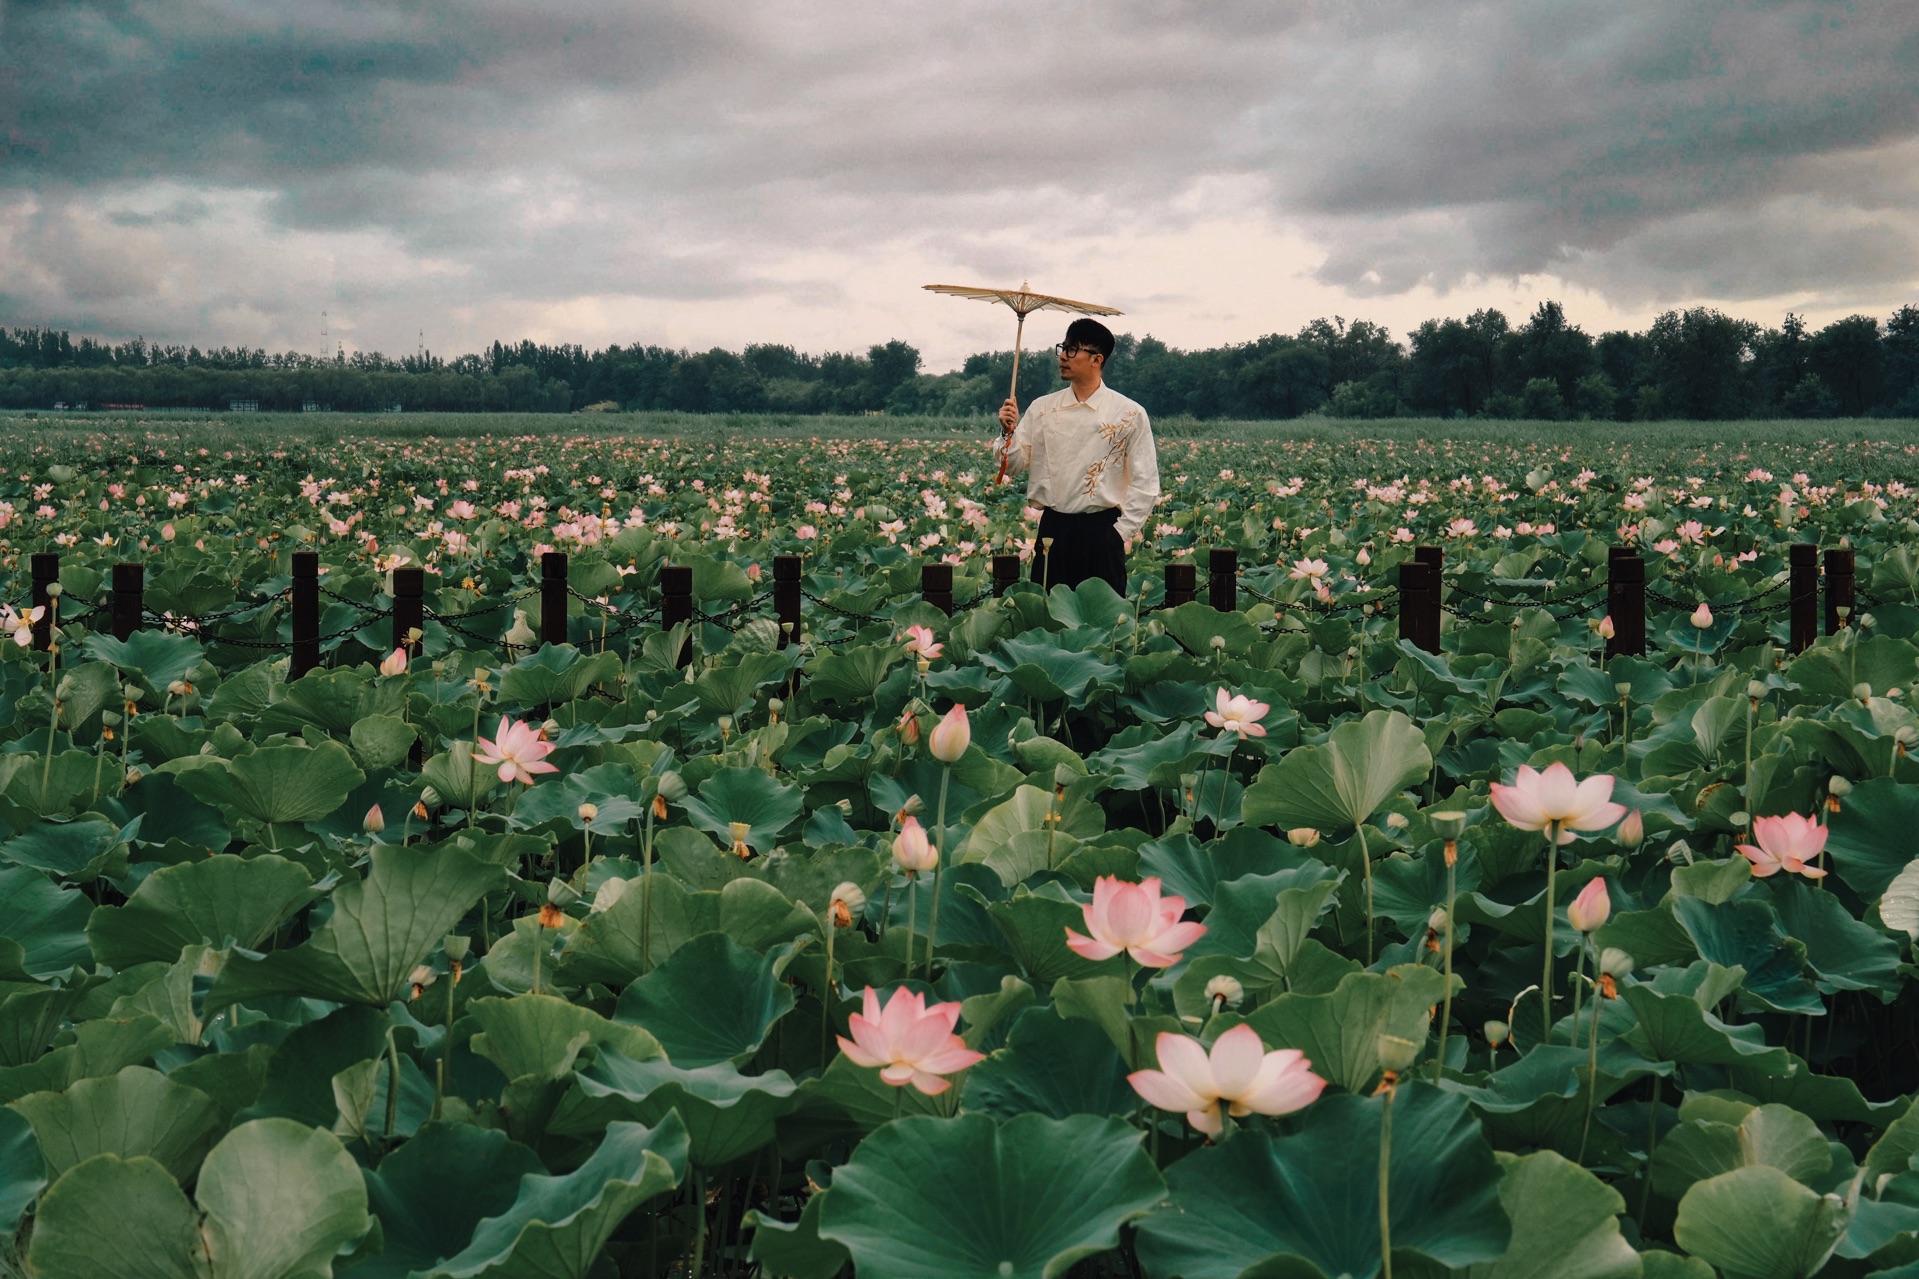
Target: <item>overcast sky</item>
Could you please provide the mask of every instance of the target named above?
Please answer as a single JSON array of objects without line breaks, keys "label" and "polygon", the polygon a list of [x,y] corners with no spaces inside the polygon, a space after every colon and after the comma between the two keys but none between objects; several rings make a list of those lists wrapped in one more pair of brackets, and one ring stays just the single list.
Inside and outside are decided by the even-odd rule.
[{"label": "overcast sky", "polygon": [[[1642,325],[1663,309],[1706,304],[1774,326],[1789,308],[1817,323],[1919,300],[1919,0],[1544,0],[1108,1],[838,0],[0,0],[0,325],[46,324],[111,337],[319,350],[322,318],[347,349],[460,353],[498,339],[704,348],[771,340],[819,354],[902,337],[937,371],[1013,340],[1010,311],[922,293],[922,283],[1018,284],[1123,308],[1115,327],[1192,348],[1246,340],[1332,314],[1382,321],[1400,336],[1423,319],[1498,305],[1517,321],[1552,297],[1587,331]],[[1043,343],[1066,317],[1038,319]]]}]

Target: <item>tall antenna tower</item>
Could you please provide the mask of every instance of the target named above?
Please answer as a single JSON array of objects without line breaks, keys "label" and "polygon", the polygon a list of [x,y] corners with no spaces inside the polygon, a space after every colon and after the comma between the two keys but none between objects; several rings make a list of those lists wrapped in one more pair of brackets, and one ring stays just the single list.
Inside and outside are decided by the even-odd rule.
[{"label": "tall antenna tower", "polygon": [[329,332],[328,312],[323,310],[321,314],[321,327],[319,352],[320,360],[328,359],[330,345]]}]

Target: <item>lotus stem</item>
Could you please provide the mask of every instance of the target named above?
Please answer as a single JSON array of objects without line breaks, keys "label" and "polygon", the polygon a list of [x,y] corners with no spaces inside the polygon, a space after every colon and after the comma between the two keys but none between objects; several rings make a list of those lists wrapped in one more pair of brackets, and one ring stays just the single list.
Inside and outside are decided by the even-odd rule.
[{"label": "lotus stem", "polygon": [[462,966],[459,961],[449,959],[448,984],[446,994],[445,1033],[436,1075],[436,1092],[432,1119],[437,1122],[442,1115],[453,1033],[455,993],[462,974]]},{"label": "lotus stem", "polygon": [[1435,1084],[1443,1077],[1453,993],[1453,966],[1455,921],[1457,840],[1448,839],[1443,847],[1447,871],[1446,935],[1444,942],[1444,975],[1446,984],[1442,1004],[1437,1053],[1434,1072]]},{"label": "lotus stem", "polygon": [[1541,988],[1543,1025],[1541,1045],[1549,1044],[1551,1039],[1552,1019],[1555,920],[1555,902],[1556,870],[1559,824],[1555,821],[1546,823],[1545,831],[1548,847],[1547,880],[1545,903],[1545,947]]},{"label": "lotus stem", "polygon": [[1655,1073],[1652,1077],[1652,1094],[1648,1109],[1646,1166],[1644,1170],[1638,1217],[1642,1227],[1648,1211],[1651,1191],[1651,1166],[1658,1135],[1657,1118],[1661,1087],[1661,1077]]},{"label": "lotus stem", "polygon": [[[1597,1059],[1597,1040],[1601,1008],[1603,1000],[1601,990],[1595,985],[1589,1042],[1589,1055],[1586,1106],[1577,1161],[1582,1167],[1596,1101]],[[1582,947],[1581,956],[1583,961],[1585,951]],[[1577,1023],[1575,1015],[1575,1036]],[[1597,956],[1594,964],[1597,968]]]},{"label": "lotus stem", "polygon": [[388,1064],[388,1091],[386,1100],[384,1130],[386,1142],[390,1144],[395,1137],[400,1087],[400,1070],[397,1047],[393,1024],[390,1019],[386,1033]]},{"label": "lotus stem", "polygon": [[1375,961],[1375,943],[1374,888],[1368,844],[1365,834],[1365,821],[1361,820],[1355,827],[1359,842],[1365,885],[1367,923],[1366,928],[1367,963],[1368,967]]},{"label": "lotus stem", "polygon": [[826,1069],[832,1043],[829,1022],[834,982],[833,974],[836,926],[831,902],[824,920],[825,930],[825,981],[822,996],[821,1027],[821,1070]]},{"label": "lotus stem", "polygon": [[1378,1184],[1379,1192],[1379,1220],[1382,1257],[1383,1279],[1392,1279],[1390,1212],[1389,1196],[1392,1114],[1396,1091],[1396,1084],[1390,1072],[1382,1089],[1384,1105],[1382,1113]]},{"label": "lotus stem", "polygon": [[695,1244],[690,1275],[696,1279],[704,1273],[704,1258],[706,1243],[706,1206],[707,1196],[706,1175],[704,1170],[696,1170],[694,1176],[695,1204]]},{"label": "lotus stem", "polygon": [[1230,782],[1230,766],[1236,740],[1229,749],[1221,766],[1222,780],[1218,808],[1215,815],[1215,835],[1221,830],[1224,824],[1225,805],[1228,798]]},{"label": "lotus stem", "polygon": [[641,964],[643,975],[650,970],[651,886],[653,867],[652,849],[653,843],[654,808],[652,803],[648,803],[645,808],[642,848],[642,918],[641,939],[642,943]]},{"label": "lotus stem", "polygon": [[950,764],[943,767],[934,834],[936,858],[933,875],[931,916],[929,922],[927,961],[927,981],[931,982],[938,932],[940,905],[940,887],[944,861],[943,845],[946,825],[945,821],[949,782],[952,769]]},{"label": "lotus stem", "polygon": [[917,881],[919,876],[917,872],[909,872],[909,901],[905,975],[910,979],[917,942],[916,923],[917,913]]},{"label": "lotus stem", "polygon": [[544,925],[536,923],[536,943],[533,956],[532,983],[530,989],[530,993],[537,995],[541,993],[542,961],[542,952],[545,947]]},{"label": "lotus stem", "polygon": [[39,802],[43,812],[49,808],[50,775],[53,746],[62,707],[56,685],[52,701],[52,708],[43,759],[43,771]]}]

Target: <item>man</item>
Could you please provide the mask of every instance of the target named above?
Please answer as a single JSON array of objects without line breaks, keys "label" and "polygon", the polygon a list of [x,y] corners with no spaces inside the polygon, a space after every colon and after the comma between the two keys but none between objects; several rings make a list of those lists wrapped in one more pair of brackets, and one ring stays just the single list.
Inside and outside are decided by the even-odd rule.
[{"label": "man", "polygon": [[1148,416],[1141,406],[1103,384],[1102,371],[1115,346],[1113,334],[1097,320],[1074,319],[1057,351],[1064,389],[1035,400],[1021,418],[1016,399],[1009,395],[998,416],[1011,433],[1003,442],[1009,472],[1026,470],[1028,503],[1041,508],[1031,577],[1045,584],[1072,587],[1089,578],[1103,578],[1121,597],[1127,594],[1126,554],[1138,539],[1160,493],[1156,452]]}]

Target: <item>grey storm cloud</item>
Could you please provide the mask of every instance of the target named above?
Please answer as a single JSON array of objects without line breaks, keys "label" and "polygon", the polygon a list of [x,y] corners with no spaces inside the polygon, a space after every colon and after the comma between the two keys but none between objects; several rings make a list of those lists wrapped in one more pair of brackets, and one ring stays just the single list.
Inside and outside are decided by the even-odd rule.
[{"label": "grey storm cloud", "polygon": [[276,332],[272,315],[308,312],[315,291],[351,298],[367,314],[423,298],[445,311],[596,296],[833,305],[842,295],[829,270],[790,267],[894,246],[1010,279],[1036,243],[1129,230],[1174,233],[1216,211],[1187,196],[1214,178],[1254,182],[1258,215],[1319,245],[1318,279],[1359,298],[1545,273],[1622,300],[1761,297],[1913,277],[1913,145],[1919,138],[1919,6],[1908,0],[1503,0],[1324,0],[1294,4],[1113,2],[882,4],[453,0],[0,0],[0,247],[31,257],[0,277],[0,323],[48,315],[105,331],[236,324],[238,332]]}]

